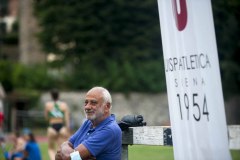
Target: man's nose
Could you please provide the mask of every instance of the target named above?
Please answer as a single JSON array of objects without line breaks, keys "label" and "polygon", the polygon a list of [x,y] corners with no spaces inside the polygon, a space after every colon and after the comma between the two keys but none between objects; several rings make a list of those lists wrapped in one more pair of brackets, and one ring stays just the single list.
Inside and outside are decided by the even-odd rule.
[{"label": "man's nose", "polygon": [[91,105],[89,103],[85,105],[84,108],[85,109],[90,109]]},{"label": "man's nose", "polygon": [[92,107],[91,103],[89,102],[85,104],[84,109],[91,109]]}]

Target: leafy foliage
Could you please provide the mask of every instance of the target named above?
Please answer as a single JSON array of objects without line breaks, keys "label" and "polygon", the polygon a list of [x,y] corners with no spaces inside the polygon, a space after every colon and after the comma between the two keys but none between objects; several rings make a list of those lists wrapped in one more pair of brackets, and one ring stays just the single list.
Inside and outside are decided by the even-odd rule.
[{"label": "leafy foliage", "polygon": [[[58,85],[64,86],[71,89],[83,89],[88,88],[94,85],[102,85],[111,88],[116,91],[142,91],[157,92],[165,90],[165,82],[163,66],[159,22],[157,6],[157,1],[151,0],[140,2],[135,0],[131,1],[123,0],[102,1],[94,0],[41,0],[35,2],[35,11],[42,29],[38,36],[46,52],[57,54],[60,58],[51,65],[57,68],[66,68],[65,74]],[[239,33],[240,11],[240,2],[237,0],[224,0],[220,1],[212,1],[218,49],[221,67],[224,95],[239,93],[240,89],[240,76],[239,65],[240,58],[239,54],[240,50]],[[71,65],[70,69],[65,67]]]},{"label": "leafy foliage", "polygon": [[233,94],[239,94],[240,92],[240,38],[239,40],[240,32],[240,0],[223,0],[221,1],[213,1],[213,9],[215,24],[215,28],[219,55],[223,86],[224,94],[227,97]]},{"label": "leafy foliage", "polygon": [[35,65],[30,67],[18,63],[14,63],[10,61],[0,61],[0,68],[1,72],[0,77],[0,81],[3,85],[6,91],[9,92],[13,91],[15,89],[37,89],[41,90],[49,88],[51,86],[55,87],[54,86],[54,79],[48,73],[48,71],[47,66],[41,65]]},{"label": "leafy foliage", "polygon": [[110,88],[116,91],[138,91],[157,92],[165,90],[165,79],[163,71],[163,64],[162,57],[159,21],[157,5],[157,1],[150,0],[139,3],[139,1],[115,0],[111,1],[101,0],[103,1],[93,0],[50,0],[42,0],[35,5],[37,14],[42,30],[39,37],[47,53],[52,53],[61,55],[60,65],[71,63],[74,67],[72,68],[73,74],[66,79],[71,87],[77,89],[87,88],[94,85],[102,85]]}]

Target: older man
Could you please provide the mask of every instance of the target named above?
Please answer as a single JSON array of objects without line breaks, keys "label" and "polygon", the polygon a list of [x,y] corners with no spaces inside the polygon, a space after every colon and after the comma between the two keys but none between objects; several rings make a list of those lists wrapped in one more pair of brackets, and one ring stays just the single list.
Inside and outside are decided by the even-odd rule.
[{"label": "older man", "polygon": [[63,143],[57,153],[55,157],[56,160],[86,160],[90,159],[105,160],[121,160],[121,130],[118,125],[115,119],[115,116],[111,114],[112,101],[111,96],[107,89],[100,87],[95,87],[88,91],[85,98],[84,109],[87,120],[84,123],[70,138],[68,141]]}]

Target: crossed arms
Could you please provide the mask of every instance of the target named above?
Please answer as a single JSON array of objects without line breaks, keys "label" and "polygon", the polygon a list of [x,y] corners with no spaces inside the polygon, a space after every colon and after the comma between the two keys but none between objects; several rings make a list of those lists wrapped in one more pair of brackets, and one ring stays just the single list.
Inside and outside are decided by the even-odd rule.
[{"label": "crossed arms", "polygon": [[80,156],[82,159],[83,160],[92,160],[96,159],[94,158],[93,157],[87,148],[82,144],[81,144],[77,147],[74,149],[73,150],[73,145],[68,141],[67,141],[63,143],[58,150],[55,156],[55,160],[71,160],[70,153],[74,152],[74,150],[79,152]]}]

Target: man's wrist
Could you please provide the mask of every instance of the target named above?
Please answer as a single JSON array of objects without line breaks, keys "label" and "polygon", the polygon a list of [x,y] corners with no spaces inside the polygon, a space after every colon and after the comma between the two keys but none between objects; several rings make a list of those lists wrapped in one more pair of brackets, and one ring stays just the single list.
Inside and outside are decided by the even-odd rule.
[{"label": "man's wrist", "polygon": [[66,145],[72,148],[73,148],[73,144],[71,142],[67,141],[66,141],[62,143],[61,147],[66,146]]},{"label": "man's wrist", "polygon": [[73,148],[73,144],[71,142],[67,141],[68,145],[72,148]]},{"label": "man's wrist", "polygon": [[74,150],[71,154],[70,152],[70,159],[73,160],[82,160],[82,159],[79,152]]}]

